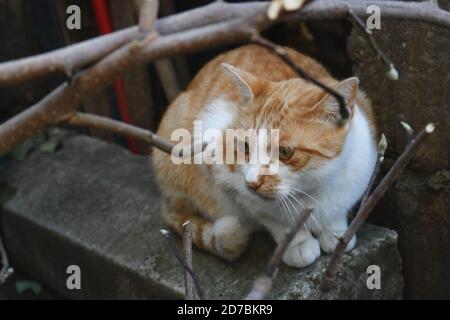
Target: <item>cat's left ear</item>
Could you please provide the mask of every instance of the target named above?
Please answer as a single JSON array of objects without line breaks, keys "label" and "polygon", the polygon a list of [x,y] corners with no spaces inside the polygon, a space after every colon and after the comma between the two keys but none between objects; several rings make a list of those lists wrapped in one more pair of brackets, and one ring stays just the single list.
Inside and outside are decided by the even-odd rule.
[{"label": "cat's left ear", "polygon": [[[340,82],[337,87],[334,88],[337,92],[343,96],[346,104],[346,106],[349,110],[350,114],[353,114],[354,106],[356,102],[356,98],[358,90],[359,80],[357,77],[352,77],[347,79]],[[327,95],[324,99],[323,103],[325,109],[329,114],[333,114],[337,115],[339,111],[339,103],[332,95]]]},{"label": "cat's left ear", "polygon": [[226,73],[230,78],[237,86],[239,90],[241,97],[241,105],[246,106],[253,100],[254,94],[253,87],[257,84],[258,78],[248,72],[239,69],[231,65],[226,63],[222,63],[221,66],[225,69]]}]

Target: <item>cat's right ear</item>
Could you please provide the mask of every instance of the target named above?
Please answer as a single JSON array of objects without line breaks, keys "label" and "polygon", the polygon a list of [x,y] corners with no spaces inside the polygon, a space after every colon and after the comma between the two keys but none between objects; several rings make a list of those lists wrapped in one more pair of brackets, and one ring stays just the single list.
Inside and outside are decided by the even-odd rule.
[{"label": "cat's right ear", "polygon": [[241,102],[243,106],[247,106],[253,99],[254,95],[252,88],[252,85],[255,84],[258,79],[251,74],[245,71],[239,69],[229,64],[225,63],[221,63],[221,65],[229,76],[232,81],[236,84],[240,92],[241,98]]}]

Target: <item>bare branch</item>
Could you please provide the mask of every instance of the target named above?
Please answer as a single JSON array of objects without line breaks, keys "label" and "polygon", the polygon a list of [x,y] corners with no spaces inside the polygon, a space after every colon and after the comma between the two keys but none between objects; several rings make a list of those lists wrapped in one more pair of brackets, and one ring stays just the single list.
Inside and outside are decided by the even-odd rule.
[{"label": "bare branch", "polygon": [[389,188],[397,179],[403,171],[415,153],[425,140],[435,129],[434,124],[430,123],[416,136],[411,143],[407,145],[403,153],[396,161],[392,167],[386,175],[365,202],[363,206],[360,207],[355,217],[341,239],[331,257],[320,286],[320,293],[327,293],[331,288],[336,278],[339,262],[350,240],[354,236],[375,206]]},{"label": "bare branch", "polygon": [[361,207],[365,206],[368,199],[370,195],[375,182],[377,177],[379,173],[381,163],[385,160],[384,159],[385,152],[387,148],[387,141],[384,134],[381,134],[381,138],[378,145],[377,156],[375,167],[372,174],[371,178],[364,194],[361,200],[360,207]]},{"label": "bare branch", "polygon": [[400,121],[401,124],[405,130],[407,135],[407,140],[406,144],[409,145],[413,140],[413,130],[410,125],[406,122],[404,121]]},{"label": "bare branch", "polygon": [[140,10],[139,23],[139,32],[142,39],[151,32],[153,31],[157,17],[159,2],[158,0],[143,0]]},{"label": "bare branch", "polygon": [[192,279],[198,296],[202,301],[204,298],[203,292],[201,288],[197,277],[193,270],[188,266],[183,256],[179,252],[176,245],[173,240],[170,232],[162,228],[161,233],[165,238],[166,239],[170,249],[173,254],[179,263],[184,269],[187,273],[188,272]]},{"label": "bare branch", "polygon": [[[182,232],[183,248],[185,261],[187,266],[193,271],[192,248],[192,225],[190,221],[186,221],[182,226]],[[194,289],[194,285],[193,280],[190,274],[186,270],[185,275],[185,296],[187,300],[195,300]]]},{"label": "bare branch", "polygon": [[0,235],[0,253],[1,259],[0,280],[0,286],[6,282],[9,277],[14,273],[13,268],[10,267],[8,256]]},{"label": "bare branch", "polygon": [[74,113],[67,121],[67,123],[75,126],[86,127],[109,132],[137,139],[146,142],[164,152],[171,154],[172,150],[174,146],[151,131],[140,128],[123,122],[96,115],[83,113]]},{"label": "bare branch", "polygon": [[313,211],[313,208],[304,208],[298,215],[295,220],[294,224],[283,240],[278,244],[267,265],[264,274],[257,278],[251,291],[247,296],[245,300],[260,300],[265,298],[269,293],[271,289],[273,280],[275,278],[276,272],[284,254],[292,240],[299,230],[304,224]]},{"label": "bare branch", "polygon": [[[71,70],[80,69],[99,60],[107,54],[137,37],[139,32],[137,27],[132,27],[66,47],[55,51],[13,61],[0,63],[0,85],[12,85],[49,75],[64,74]],[[425,22],[450,29],[450,13],[441,9],[436,5],[430,2],[415,2],[372,0],[316,0],[304,6],[299,13],[289,13],[280,19],[284,20],[299,19],[304,20],[342,18],[346,16],[349,8],[358,16],[364,18],[368,16],[366,9],[368,5],[376,5],[380,7],[383,13],[383,19],[398,19]],[[243,21],[252,20],[257,16],[265,15],[268,6],[268,2],[227,3],[220,1],[206,6],[157,20],[156,31],[161,35],[167,35],[209,25],[214,25],[226,21],[239,20]],[[222,33],[227,29],[227,24],[221,24],[222,28],[215,28],[216,34],[221,32],[221,39],[210,45],[225,44],[240,41],[241,38],[230,35],[224,38]],[[258,29],[263,30],[277,21],[268,21]],[[205,47],[199,46],[197,50]]]},{"label": "bare branch", "polygon": [[338,125],[341,126],[345,124],[349,117],[349,112],[346,106],[345,100],[342,95],[330,87],[326,85],[320,81],[311,76],[306,72],[296,63],[290,58],[287,52],[283,47],[276,44],[262,37],[256,32],[252,35],[252,41],[270,50],[276,54],[288,65],[295,71],[296,71],[299,76],[307,81],[312,83],[331,95],[338,101],[339,107],[340,117],[338,120]]},{"label": "bare branch", "polygon": [[359,16],[357,16],[353,10],[348,6],[348,15],[364,33],[366,37],[367,41],[368,41],[377,57],[386,65],[387,69],[387,76],[392,80],[398,80],[398,73],[393,63],[387,56],[378,46],[374,38],[372,33],[366,26]]},{"label": "bare branch", "polygon": [[274,20],[278,18],[283,12],[283,10],[286,11],[294,11],[299,9],[305,4],[306,0],[271,0],[269,6],[267,10],[267,15],[269,19]]}]

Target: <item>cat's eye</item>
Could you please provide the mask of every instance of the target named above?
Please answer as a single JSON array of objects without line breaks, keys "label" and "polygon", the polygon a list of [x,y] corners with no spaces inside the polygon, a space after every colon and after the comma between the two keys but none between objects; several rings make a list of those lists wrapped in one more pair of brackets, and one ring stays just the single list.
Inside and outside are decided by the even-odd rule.
[{"label": "cat's eye", "polygon": [[294,153],[294,148],[289,147],[285,147],[281,146],[279,148],[279,158],[282,160],[287,160],[291,159]]}]

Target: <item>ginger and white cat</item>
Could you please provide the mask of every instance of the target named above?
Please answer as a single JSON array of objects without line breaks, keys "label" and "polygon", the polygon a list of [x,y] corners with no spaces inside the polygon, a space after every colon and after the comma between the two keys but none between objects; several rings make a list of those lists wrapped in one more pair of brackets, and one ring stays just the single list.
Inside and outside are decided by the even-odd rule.
[{"label": "ginger and white cat", "polygon": [[[266,49],[255,45],[247,45],[220,55],[203,67],[186,90],[169,107],[158,130],[159,135],[169,140],[174,129],[183,128],[193,131],[193,121],[202,120],[204,128],[227,129],[248,129],[275,128],[280,130],[280,164],[278,173],[274,175],[261,175],[261,164],[228,165],[224,164],[174,164],[169,155],[154,149],[153,160],[155,172],[164,200],[164,217],[170,227],[180,233],[184,221],[191,220],[194,231],[194,242],[197,247],[230,260],[239,256],[245,249],[252,233],[259,226],[264,226],[271,234],[276,242],[281,241],[292,225],[293,217],[304,207],[314,207],[314,212],[293,240],[283,257],[283,261],[289,266],[302,267],[309,265],[320,256],[321,251],[330,252],[334,250],[339,238],[347,228],[347,214],[360,198],[368,185],[376,160],[376,129],[370,105],[358,87],[358,79],[353,77],[340,82],[332,78],[325,68],[314,60],[288,48],[289,55],[312,76],[333,87],[345,97],[351,118],[344,127],[337,127],[338,107],[336,100],[314,85],[299,78],[295,72],[278,57]],[[352,249],[357,241],[352,239],[347,249]]]}]

